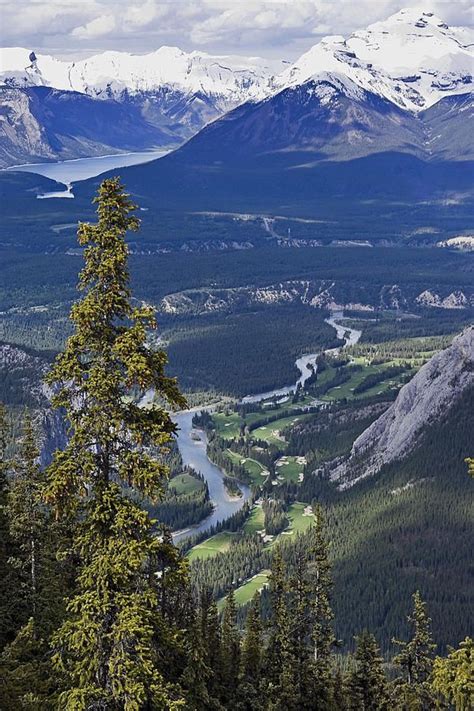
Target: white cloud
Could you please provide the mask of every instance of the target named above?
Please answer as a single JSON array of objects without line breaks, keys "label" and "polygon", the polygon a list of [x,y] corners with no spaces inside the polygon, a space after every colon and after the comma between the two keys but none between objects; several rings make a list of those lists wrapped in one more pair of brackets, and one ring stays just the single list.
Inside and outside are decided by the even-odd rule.
[{"label": "white cloud", "polygon": [[124,17],[124,23],[125,27],[129,26],[131,28],[145,28],[158,19],[164,19],[169,13],[171,8],[170,5],[159,5],[153,0],[147,0],[141,4],[131,5],[127,8]]},{"label": "white cloud", "polygon": [[[0,0],[0,16],[4,45],[25,45],[34,49],[82,53],[107,49],[146,52],[165,44],[175,44],[185,49],[202,48],[212,52],[235,52],[292,57],[307,49],[324,34],[348,34],[397,11],[403,6],[417,6],[421,0],[303,0],[24,0],[21,4],[16,0]],[[473,24],[473,0],[424,0],[424,9],[430,9],[450,24]]]},{"label": "white cloud", "polygon": [[84,25],[76,27],[72,30],[71,35],[80,39],[87,39],[96,38],[108,35],[116,28],[116,21],[114,15],[101,15]]}]

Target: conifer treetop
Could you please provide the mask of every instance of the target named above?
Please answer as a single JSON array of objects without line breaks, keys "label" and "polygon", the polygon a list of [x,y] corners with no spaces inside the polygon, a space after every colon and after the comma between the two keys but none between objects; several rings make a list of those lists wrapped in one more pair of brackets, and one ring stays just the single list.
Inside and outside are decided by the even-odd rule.
[{"label": "conifer treetop", "polygon": [[[71,309],[74,331],[67,341],[65,349],[57,358],[46,380],[54,389],[53,406],[65,408],[69,425],[70,440],[66,452],[57,453],[53,477],[47,491],[47,499],[59,510],[72,506],[94,480],[117,480],[154,499],[159,493],[161,480],[167,473],[166,467],[150,454],[151,448],[161,448],[168,443],[176,428],[167,409],[184,407],[186,403],[179,391],[175,379],[165,376],[166,354],[161,350],[152,350],[147,343],[147,331],[157,328],[153,309],[146,305],[134,305],[129,287],[128,252],[125,237],[127,230],[138,230],[139,221],[133,213],[136,209],[117,177],[103,180],[96,198],[98,222],[94,224],[81,223],[78,230],[78,242],[84,246],[84,267],[80,274],[78,289],[86,293]],[[161,405],[141,406],[142,398],[151,391],[159,395]]]}]

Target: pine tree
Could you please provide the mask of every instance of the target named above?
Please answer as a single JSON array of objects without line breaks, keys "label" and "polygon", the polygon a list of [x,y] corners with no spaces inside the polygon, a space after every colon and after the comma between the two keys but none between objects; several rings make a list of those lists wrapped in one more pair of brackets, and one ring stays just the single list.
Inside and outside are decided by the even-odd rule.
[{"label": "pine tree", "polygon": [[181,683],[185,691],[186,703],[186,707],[193,711],[199,711],[212,708],[211,702],[208,689],[208,682],[212,675],[212,670],[206,665],[206,652],[203,645],[201,625],[196,617],[190,628],[187,640],[188,649],[187,658],[187,665],[181,679]]},{"label": "pine tree", "polygon": [[12,464],[12,477],[7,499],[7,516],[9,524],[10,546],[9,563],[14,575],[10,580],[15,582],[15,587],[8,591],[16,606],[15,625],[16,636],[6,648],[0,659],[0,674],[5,682],[6,695],[5,708],[47,708],[50,703],[50,694],[55,691],[57,680],[52,671],[47,637],[58,622],[63,611],[62,599],[64,588],[61,566],[56,559],[56,547],[55,528],[42,499],[44,483],[44,475],[39,465],[39,452],[30,416],[25,414],[18,454]]},{"label": "pine tree", "polygon": [[0,656],[0,698],[2,711],[18,711],[18,709],[29,709],[33,711],[48,710],[52,708],[54,696],[57,690],[57,681],[52,671],[48,649],[47,640],[41,637],[33,619],[21,627],[14,640],[6,646]]},{"label": "pine tree", "polygon": [[7,457],[8,425],[6,408],[0,402],[0,650],[8,642],[12,640],[17,629],[19,616],[18,607],[19,584],[16,574],[9,562],[9,558],[12,553],[12,545],[10,534],[8,512],[8,473],[11,465]]},{"label": "pine tree", "polygon": [[411,711],[424,711],[434,707],[434,700],[428,680],[433,666],[433,651],[436,645],[433,643],[430,629],[431,621],[426,612],[426,605],[422,599],[419,590],[413,594],[413,612],[408,617],[408,622],[413,628],[413,638],[408,642],[392,640],[402,650],[392,661],[402,669],[403,675],[401,679],[395,681],[394,686],[395,691],[394,698],[399,708]]},{"label": "pine tree", "polygon": [[14,463],[12,482],[8,498],[8,511],[11,538],[16,549],[15,564],[20,571],[23,592],[26,621],[30,616],[38,619],[44,611],[44,601],[42,601],[42,583],[45,576],[44,565],[47,556],[48,516],[42,498],[45,477],[39,465],[39,453],[30,416],[25,414],[23,425],[23,434],[19,448],[19,454]]},{"label": "pine tree", "polygon": [[309,572],[308,552],[301,546],[297,553],[295,572],[290,581],[291,601],[290,622],[292,653],[294,660],[295,698],[299,709],[307,709],[314,708],[315,698],[315,666],[312,651],[312,633],[314,624],[313,613],[313,597],[314,591]]},{"label": "pine tree", "polygon": [[237,626],[237,610],[233,591],[230,591],[226,599],[223,614],[221,630],[221,636],[222,644],[221,648],[223,697],[224,703],[235,702],[238,683],[240,660],[240,637]]},{"label": "pine tree", "polygon": [[314,693],[318,700],[318,709],[331,708],[333,690],[331,670],[331,656],[335,638],[332,626],[333,614],[330,602],[330,595],[332,587],[331,565],[329,559],[329,545],[324,532],[323,510],[318,505],[315,509],[315,524],[312,530],[312,544],[308,552],[309,560],[309,572],[311,583],[311,633],[315,684]]},{"label": "pine tree", "polygon": [[210,591],[206,590],[201,594],[200,609],[200,628],[205,664],[211,673],[208,681],[209,703],[211,708],[216,708],[220,707],[219,700],[222,695],[222,651],[218,609],[216,602],[212,598]]},{"label": "pine tree", "polygon": [[333,705],[334,711],[348,711],[349,705],[348,697],[346,693],[345,680],[340,668],[335,669],[332,685],[334,690],[333,693]]},{"label": "pine tree", "polygon": [[156,618],[154,645],[157,656],[157,663],[165,678],[175,684],[180,684],[180,677],[188,663],[188,643],[187,636],[195,621],[195,611],[189,579],[189,572],[187,562],[173,542],[171,532],[165,527],[161,535],[161,545],[153,565],[155,572],[153,580],[157,597],[159,614]]},{"label": "pine tree", "polygon": [[458,649],[450,648],[446,658],[436,657],[434,662],[431,682],[434,692],[441,695],[443,699],[458,711],[468,711],[474,707],[474,640],[467,636],[460,644]]},{"label": "pine tree", "polygon": [[[167,469],[153,454],[166,446],[176,429],[164,405],[181,406],[185,404],[174,380],[165,376],[166,355],[147,346],[147,330],[156,326],[150,306],[132,306],[127,261],[126,231],[139,229],[133,206],[117,178],[103,180],[96,198],[98,223],[79,225],[78,240],[84,248],[85,265],[80,275],[79,289],[86,295],[70,310],[74,331],[47,378],[55,393],[53,403],[67,412],[69,441],[64,450],[56,453],[48,471],[47,500],[54,508],[58,517],[78,519],[74,548],[80,562],[77,591],[68,602],[67,618],[54,636],[54,662],[67,678],[68,687],[59,701],[67,709],[103,708],[130,711],[140,708],[173,709],[176,704],[157,664],[154,640],[161,624],[154,562],[159,558],[162,541],[153,534],[153,522],[137,500],[139,496],[154,500],[159,494]],[[145,408],[139,405],[144,395],[154,389],[161,402]]]},{"label": "pine tree", "polygon": [[241,665],[241,677],[246,680],[257,686],[260,677],[262,664],[262,650],[263,644],[262,635],[261,606],[260,593],[257,591],[254,596],[250,606],[246,621],[245,632],[242,644]]},{"label": "pine tree", "polygon": [[387,684],[383,668],[383,661],[375,639],[373,635],[366,631],[356,638],[355,667],[348,677],[348,689],[349,709],[356,711],[381,711],[388,708],[388,697]]},{"label": "pine tree", "polygon": [[266,676],[268,681],[267,688],[268,700],[267,707],[269,711],[291,711],[298,708],[296,702],[294,672],[294,660],[292,653],[289,610],[288,609],[288,587],[285,575],[285,567],[281,553],[278,548],[273,556],[270,578],[271,624],[267,653],[265,662]]},{"label": "pine tree", "polygon": [[251,711],[263,708],[260,692],[262,685],[262,656],[263,648],[260,593],[256,591],[247,616],[241,651],[241,665],[239,691],[238,695],[239,701],[238,708],[244,711]]},{"label": "pine tree", "polygon": [[51,703],[50,694],[56,691],[58,680],[51,667],[50,653],[48,638],[55,626],[59,624],[64,611],[63,600],[68,581],[65,566],[56,559],[59,545],[58,530],[42,498],[45,479],[38,460],[39,452],[30,416],[25,414],[22,437],[19,443],[18,454],[12,463],[12,475],[7,500],[7,516],[9,525],[10,583],[14,583],[8,594],[15,608],[15,637],[5,649],[0,660],[0,675],[4,678],[9,708],[49,708]]}]

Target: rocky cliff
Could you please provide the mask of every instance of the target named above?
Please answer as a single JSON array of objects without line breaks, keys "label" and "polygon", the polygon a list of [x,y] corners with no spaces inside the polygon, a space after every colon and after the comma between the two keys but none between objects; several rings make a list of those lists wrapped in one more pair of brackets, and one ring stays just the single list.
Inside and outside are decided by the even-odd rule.
[{"label": "rocky cliff", "polygon": [[363,478],[378,472],[382,466],[402,458],[411,452],[419,443],[424,429],[444,415],[455,406],[459,397],[474,385],[474,326],[470,326],[454,339],[450,346],[436,355],[421,368],[411,381],[402,388],[393,404],[355,440],[349,458],[334,469],[330,478],[340,482],[341,488],[347,488]]}]

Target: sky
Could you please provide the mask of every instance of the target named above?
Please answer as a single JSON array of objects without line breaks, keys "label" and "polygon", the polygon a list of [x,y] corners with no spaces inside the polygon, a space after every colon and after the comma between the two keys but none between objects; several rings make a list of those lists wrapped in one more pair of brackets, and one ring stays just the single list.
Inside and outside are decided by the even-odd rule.
[{"label": "sky", "polygon": [[417,7],[434,12],[450,25],[474,25],[473,0],[426,0],[421,5],[419,0],[141,0],[0,0],[0,38],[2,46],[22,46],[41,53],[50,53],[62,58],[79,59],[104,50],[117,50],[135,53],[148,53],[163,45],[177,46],[186,51],[197,49],[213,54],[231,54],[254,55],[293,60],[326,35],[341,34],[345,36],[378,20],[384,19],[403,7]]}]

